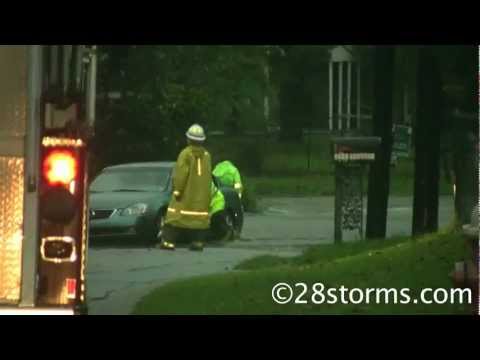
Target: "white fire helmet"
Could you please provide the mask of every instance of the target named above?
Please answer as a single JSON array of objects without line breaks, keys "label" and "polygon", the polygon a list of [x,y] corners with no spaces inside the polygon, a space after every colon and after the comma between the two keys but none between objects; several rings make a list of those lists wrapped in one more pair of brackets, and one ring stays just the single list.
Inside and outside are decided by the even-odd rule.
[{"label": "white fire helmet", "polygon": [[204,130],[200,125],[196,124],[193,124],[188,130],[186,134],[187,138],[191,140],[196,141],[202,142],[206,140],[206,136]]}]

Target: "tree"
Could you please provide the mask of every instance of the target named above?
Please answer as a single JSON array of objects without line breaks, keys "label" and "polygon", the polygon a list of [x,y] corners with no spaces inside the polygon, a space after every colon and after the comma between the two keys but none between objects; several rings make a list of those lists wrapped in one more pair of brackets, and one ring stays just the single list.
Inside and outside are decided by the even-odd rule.
[{"label": "tree", "polygon": [[302,129],[310,124],[315,115],[314,106],[314,97],[317,87],[321,84],[312,84],[311,80],[316,74],[324,72],[327,75],[329,56],[328,50],[333,46],[283,46],[275,48],[270,57],[270,66],[272,70],[272,81],[278,89],[279,111],[279,122],[281,126],[281,139],[287,141],[294,141],[299,142],[302,138]]},{"label": "tree", "polygon": [[419,48],[417,78],[417,113],[414,131],[415,135],[415,170],[414,193],[413,212],[412,235],[415,236],[430,232],[435,232],[438,228],[439,173],[440,169],[440,136],[443,125],[443,103],[441,73],[437,59],[434,55],[432,46],[423,46]]},{"label": "tree", "polygon": [[[103,94],[113,91],[122,93],[122,99],[116,103],[106,102],[101,108],[98,121],[97,140],[99,150],[105,148],[105,162],[110,163],[132,158],[139,160],[164,159],[174,159],[178,151],[183,145],[185,130],[193,122],[197,122],[209,129],[220,129],[236,108],[239,126],[244,127],[245,119],[263,118],[264,79],[263,68],[266,56],[266,47],[258,46],[140,46],[101,46],[101,56],[99,89]],[[123,137],[121,143],[117,137],[118,132],[129,135]]]},{"label": "tree", "polygon": [[374,51],[374,66],[375,70],[374,89],[374,98],[375,100],[373,118],[373,135],[382,138],[382,142],[380,147],[377,152],[377,158],[370,168],[368,191],[368,205],[366,235],[367,239],[385,238],[386,232],[388,202],[390,178],[390,163],[392,148],[392,121],[394,68],[395,48],[391,46],[377,46]]},{"label": "tree", "polygon": [[478,133],[479,129],[478,114],[478,76],[474,75],[478,73],[478,47],[471,45],[466,46],[447,46],[439,47],[439,59],[442,65],[443,75],[445,79],[445,94],[447,98],[447,109],[443,112],[447,115],[445,121],[445,139],[449,142],[453,160],[453,170],[456,188],[455,201],[455,210],[457,219],[460,224],[470,222],[470,216],[473,206],[478,203]]}]

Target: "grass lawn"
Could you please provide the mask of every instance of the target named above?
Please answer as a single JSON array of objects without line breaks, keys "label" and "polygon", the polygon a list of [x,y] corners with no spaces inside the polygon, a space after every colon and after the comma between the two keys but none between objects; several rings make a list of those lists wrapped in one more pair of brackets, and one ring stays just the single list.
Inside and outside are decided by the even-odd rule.
[{"label": "grass lawn", "polygon": [[[320,281],[327,288],[339,288],[343,286],[350,288],[411,288],[411,297],[418,297],[422,288],[452,288],[448,275],[455,262],[464,258],[463,241],[457,233],[429,235],[415,240],[400,238],[383,241],[363,242],[348,244],[319,246],[309,249],[301,256],[289,259],[284,259],[268,256],[249,260],[238,266],[236,271],[224,274],[198,277],[172,283],[155,290],[140,301],[136,306],[133,314],[467,314],[469,309],[464,305],[454,304],[435,305],[419,304],[398,305],[388,304],[312,304],[300,305],[296,304],[278,305],[272,301],[271,292],[274,285],[280,282],[291,284],[302,282],[311,285]],[[303,298],[308,299],[311,291]],[[300,295],[299,287],[295,294]]]},{"label": "grass lawn", "polygon": [[[284,173],[277,173],[273,172],[267,175],[259,176],[244,176],[248,186],[251,186],[254,193],[261,196],[325,196],[334,195],[335,190],[334,167],[328,160],[319,161],[318,170],[308,173],[303,170],[301,171],[289,170]],[[413,160],[400,159],[396,166],[391,168],[390,194],[394,196],[413,196],[414,176],[414,165]],[[443,176],[440,180],[440,195],[452,195],[452,186],[447,183]],[[364,185],[366,192],[368,185],[368,175],[366,172]]]},{"label": "grass lawn", "polygon": [[[330,139],[328,135],[317,135],[312,137],[312,142],[310,148],[310,169],[308,169],[308,143],[306,139],[301,143],[294,144],[275,141],[271,139],[244,139],[228,140],[220,138],[212,140],[209,147],[214,158],[220,153],[235,162],[239,168],[246,183],[252,193],[261,196],[324,196],[333,195],[335,190],[334,177],[335,168],[330,158]],[[413,196],[414,166],[413,159],[400,158],[395,166],[391,167],[391,184],[390,194],[397,196]],[[452,195],[452,186],[446,183],[444,176],[440,178],[440,195]],[[259,171],[258,175],[253,175],[245,168],[258,162]],[[367,172],[365,178],[365,189],[367,186]]]}]

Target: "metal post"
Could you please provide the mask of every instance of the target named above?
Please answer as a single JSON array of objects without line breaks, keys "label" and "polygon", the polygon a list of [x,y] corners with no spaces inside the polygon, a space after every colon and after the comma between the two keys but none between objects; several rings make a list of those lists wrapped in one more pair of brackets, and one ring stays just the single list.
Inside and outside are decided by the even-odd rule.
[{"label": "metal post", "polygon": [[270,101],[269,97],[270,81],[270,72],[269,65],[265,64],[264,68],[265,84],[265,88],[266,90],[264,96],[264,113],[265,123],[267,127],[269,126],[270,122]]},{"label": "metal post", "polygon": [[404,92],[403,95],[403,119],[402,119],[404,124],[407,124],[408,122],[408,114],[409,110],[408,97],[408,84],[405,84],[403,91]]},{"label": "metal post", "polygon": [[76,54],[75,63],[75,77],[76,75],[75,82],[75,90],[76,92],[80,92],[82,83],[82,78],[83,58],[84,52],[83,45],[79,45],[77,46],[76,47],[76,51],[75,56]]},{"label": "metal post", "polygon": [[350,130],[351,126],[351,87],[352,67],[352,62],[348,62],[348,68],[347,81],[348,85],[347,86],[347,129]]},{"label": "metal post", "polygon": [[357,62],[357,128],[360,129],[361,127],[361,69],[360,64],[361,63]]},{"label": "metal post", "polygon": [[66,94],[69,88],[70,84],[70,73],[71,63],[73,52],[73,46],[71,45],[64,45],[63,48],[63,89],[62,87],[63,94]]},{"label": "metal post", "polygon": [[363,175],[364,169],[363,165],[361,165],[360,174],[360,193],[361,211],[361,215],[360,234],[360,239],[364,240],[364,193],[363,189],[364,187],[363,182],[364,184],[364,179]]},{"label": "metal post", "polygon": [[339,93],[338,106],[339,104],[338,111],[338,118],[339,130],[342,130],[342,106],[343,86],[343,62],[339,62]]},{"label": "metal post", "polygon": [[59,77],[58,66],[59,55],[58,46],[54,45],[50,47],[50,87],[53,87],[57,85],[59,81]]},{"label": "metal post", "polygon": [[96,88],[97,66],[97,61],[96,46],[92,46],[91,51],[90,58],[90,62],[88,74],[87,95],[87,119],[89,127],[93,128],[95,123],[95,118],[96,112],[95,114],[96,104]]},{"label": "metal post", "polygon": [[342,222],[343,214],[342,210],[343,198],[343,169],[341,165],[335,164],[335,197],[334,201],[335,203],[334,208],[335,206],[334,221],[334,243],[342,243]]},{"label": "metal post", "polygon": [[40,101],[42,85],[42,46],[38,45],[27,46],[28,69],[27,92],[27,131],[25,143],[25,187],[26,191],[24,197],[24,231],[22,262],[21,301],[20,306],[25,307],[35,306],[36,296],[37,250],[39,245],[38,241],[39,233],[39,214],[38,193],[39,171],[38,165],[39,161],[40,137]]},{"label": "metal post", "polygon": [[334,79],[333,74],[333,62],[330,62],[329,65],[329,127],[330,131],[333,131],[333,83]]},{"label": "metal post", "polygon": [[311,145],[312,127],[312,122],[310,119],[309,126],[309,130],[307,146],[308,158],[307,167],[307,171],[309,172],[311,168]]}]

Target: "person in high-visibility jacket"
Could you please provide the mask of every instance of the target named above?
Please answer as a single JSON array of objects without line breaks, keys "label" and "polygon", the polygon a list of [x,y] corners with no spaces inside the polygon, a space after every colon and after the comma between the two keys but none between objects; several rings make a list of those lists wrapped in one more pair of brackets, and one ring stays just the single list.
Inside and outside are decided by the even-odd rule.
[{"label": "person in high-visibility jacket", "polygon": [[212,181],[211,189],[212,193],[212,198],[210,206],[210,214],[211,218],[210,231],[210,235],[212,240],[222,240],[227,234],[229,230],[226,222],[225,205],[225,198],[222,192],[216,185],[214,181]]},{"label": "person in high-visibility jacket", "polygon": [[210,226],[210,216],[209,211],[211,200],[211,172],[211,156],[205,149],[203,145],[206,138],[203,128],[195,123],[186,133],[188,145],[180,154],[176,163],[173,174],[173,195],[167,213],[160,248],[173,251],[178,238],[187,238],[191,244],[191,250],[203,250],[204,242]]},{"label": "person in high-visibility jacket", "polygon": [[221,183],[226,186],[233,187],[238,194],[240,198],[242,197],[243,187],[239,170],[235,166],[231,161],[226,160],[221,162],[216,165],[213,171],[213,175],[218,178]]}]

